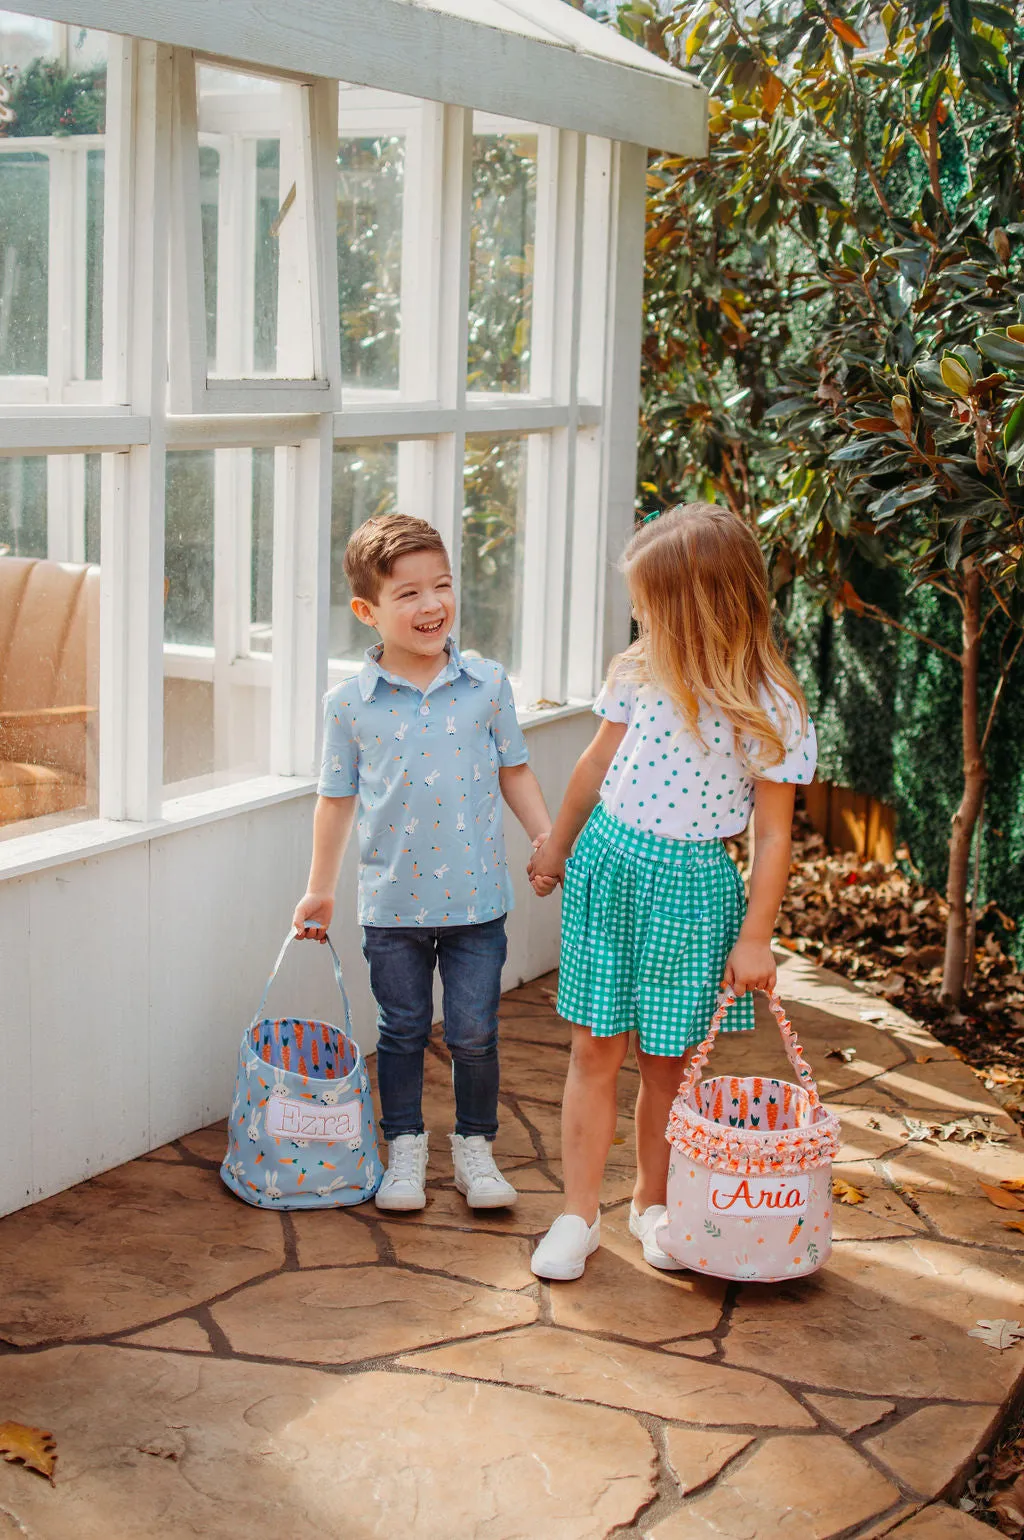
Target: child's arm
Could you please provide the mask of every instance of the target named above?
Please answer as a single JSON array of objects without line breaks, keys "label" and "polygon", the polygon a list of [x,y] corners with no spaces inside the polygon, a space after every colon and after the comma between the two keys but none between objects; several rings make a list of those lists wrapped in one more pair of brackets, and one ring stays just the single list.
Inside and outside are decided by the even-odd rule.
[{"label": "child's arm", "polygon": [[293,925],[299,939],[315,939],[323,943],[333,915],[336,888],[341,865],[353,824],[357,799],[355,795],[341,797],[318,796],[314,817],[312,858],[306,893],[294,910]]},{"label": "child's arm", "polygon": [[725,964],[723,985],[731,987],[737,995],[757,989],[774,990],[777,970],[771,948],[771,940],[778,912],[788,881],[791,856],[791,838],[795,791],[793,785],[758,779],[754,794],[754,856],[747,913],[736,942]]},{"label": "child's arm", "polygon": [[579,834],[598,801],[601,787],[626,732],[627,724],[606,720],[601,723],[594,738],[581,755],[572,773],[562,803],[547,841],[534,857],[530,867],[530,874],[536,890],[543,896],[552,891],[556,881],[564,880],[565,863]]},{"label": "child's arm", "polygon": [[551,820],[540,785],[534,772],[527,763],[499,768],[499,783],[503,798],[524,829],[532,844],[546,838],[550,830]]}]

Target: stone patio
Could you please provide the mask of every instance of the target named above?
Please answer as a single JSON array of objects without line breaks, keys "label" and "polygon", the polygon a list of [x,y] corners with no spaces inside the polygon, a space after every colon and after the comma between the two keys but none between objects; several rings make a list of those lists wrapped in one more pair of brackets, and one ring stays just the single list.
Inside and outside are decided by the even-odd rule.
[{"label": "stone patio", "polygon": [[[860,1206],[835,1205],[836,1247],[828,1267],[811,1279],[777,1286],[734,1285],[647,1269],[626,1227],[632,1170],[630,1107],[636,1072],[623,1073],[619,1128],[605,1185],[603,1245],[578,1283],[543,1286],[529,1273],[530,1244],[560,1209],[559,1103],[569,1031],[552,1012],[550,978],[513,992],[504,1001],[504,1115],[498,1149],[522,1196],[514,1212],[472,1218],[452,1184],[445,1134],[452,1124],[447,1066],[440,1052],[429,1058],[427,1120],[434,1133],[429,1206],[423,1214],[384,1221],[374,1208],[297,1215],[246,1209],[218,1180],[223,1131],[209,1128],[0,1222],[0,1416],[53,1430],[59,1449],[56,1484],[0,1461],[0,1536],[52,1540],[292,1539],[585,1540],[624,1534],[660,1540],[821,1540],[894,1534],[902,1540],[980,1540],[993,1533],[941,1500],[998,1422],[1024,1373],[1024,1344],[1001,1354],[966,1334],[979,1318],[1021,1317],[1023,1241],[976,1185],[1024,1175],[1024,1145],[968,1068],[891,1006],[878,1026],[863,1017],[880,1003],[794,957],[786,959],[780,984],[823,1090],[842,1117],[846,1137],[836,1172],[868,1195]],[[1006,1144],[907,1142],[903,1114],[938,1120],[981,1111],[1014,1136]],[[785,1067],[777,1034],[766,1013],[756,1039],[723,1040],[714,1064],[723,1071],[773,1073]],[[857,1048],[849,1064],[829,1049]]]}]

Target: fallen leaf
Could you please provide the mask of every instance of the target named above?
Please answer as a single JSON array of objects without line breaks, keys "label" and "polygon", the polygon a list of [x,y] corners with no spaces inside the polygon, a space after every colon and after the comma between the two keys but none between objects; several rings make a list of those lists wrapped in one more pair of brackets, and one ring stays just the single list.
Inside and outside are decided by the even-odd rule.
[{"label": "fallen leaf", "polygon": [[968,1335],[977,1338],[986,1344],[1001,1351],[1011,1347],[1024,1338],[1024,1332],[1019,1321],[1011,1321],[1004,1319],[978,1320],[975,1327],[968,1330]]},{"label": "fallen leaf", "polygon": [[155,1441],[144,1445],[137,1446],[141,1453],[173,1462],[177,1462],[181,1456],[178,1450],[167,1442]]},{"label": "fallen leaf", "polygon": [[54,1470],[57,1457],[55,1440],[50,1432],[34,1427],[10,1421],[0,1423],[0,1453],[7,1462],[18,1461],[41,1474],[54,1484]]},{"label": "fallen leaf", "polygon": [[929,1054],[922,1054],[915,1056],[915,1063],[920,1064],[924,1064],[932,1062],[933,1057]]},{"label": "fallen leaf", "polygon": [[839,1060],[845,1063],[851,1063],[857,1056],[857,1051],[855,1047],[849,1046],[844,1047],[830,1047],[827,1051],[825,1057]]},{"label": "fallen leaf", "polygon": [[876,1131],[881,1131],[882,1127],[881,1123],[875,1118],[868,1118],[866,1127]]},{"label": "fallen leaf", "polygon": [[979,1185],[990,1203],[999,1208],[1020,1211],[1024,1211],[1024,1196],[979,1181]]},{"label": "fallen leaf", "polygon": [[1016,1179],[1008,1178],[1000,1180],[1000,1187],[1008,1192],[1017,1192],[1024,1193],[1024,1179]]},{"label": "fallen leaf", "polygon": [[856,1205],[866,1201],[866,1194],[856,1187],[842,1179],[836,1177],[833,1181],[833,1195],[841,1202],[851,1205]]},{"label": "fallen leaf", "polygon": [[1024,1468],[1024,1444],[1018,1443],[1002,1450],[993,1458],[990,1473],[993,1479],[1000,1481],[1004,1481],[1019,1474]]},{"label": "fallen leaf", "polygon": [[929,1122],[904,1115],[903,1121],[908,1131],[908,1141],[935,1140],[989,1144],[1003,1142],[1010,1136],[981,1115],[949,1120],[945,1122]]},{"label": "fallen leaf", "polygon": [[[1018,1477],[1012,1487],[997,1494],[992,1500],[991,1510],[999,1520],[1003,1534],[1019,1535],[1024,1525],[1024,1477]],[[1014,1527],[1010,1529],[1003,1528],[1008,1524]]]},{"label": "fallen leaf", "polygon": [[1004,1221],[1002,1227],[1005,1229],[1018,1232],[1024,1235],[1024,1219],[1015,1219],[1017,1220]]}]

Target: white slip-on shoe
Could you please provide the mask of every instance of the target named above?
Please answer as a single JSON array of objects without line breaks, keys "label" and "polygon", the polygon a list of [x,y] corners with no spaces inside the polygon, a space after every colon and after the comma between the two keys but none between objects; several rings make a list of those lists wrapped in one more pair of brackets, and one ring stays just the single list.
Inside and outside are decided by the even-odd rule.
[{"label": "white slip-on shoe", "polygon": [[451,1133],[450,1138],[453,1158],[456,1188],[466,1197],[470,1209],[487,1209],[511,1206],[516,1203],[518,1196],[516,1189],[506,1180],[494,1162],[491,1143],[484,1136],[461,1136]]},{"label": "white slip-on shoe", "polygon": [[426,1203],[425,1184],[428,1153],[428,1133],[402,1135],[388,1142],[388,1166],[374,1199],[377,1209],[397,1212],[422,1210]]},{"label": "white slip-on shoe", "polygon": [[642,1214],[638,1211],[636,1204],[631,1202],[629,1225],[630,1233],[641,1241],[644,1257],[648,1264],[663,1271],[686,1271],[684,1264],[662,1250],[655,1239],[657,1228],[665,1222],[667,1215],[666,1205],[653,1205],[644,1210]]},{"label": "white slip-on shoe", "polygon": [[531,1257],[531,1268],[534,1274],[541,1278],[559,1281],[569,1281],[582,1277],[587,1259],[600,1245],[600,1214],[590,1227],[580,1216],[561,1214],[553,1223]]}]

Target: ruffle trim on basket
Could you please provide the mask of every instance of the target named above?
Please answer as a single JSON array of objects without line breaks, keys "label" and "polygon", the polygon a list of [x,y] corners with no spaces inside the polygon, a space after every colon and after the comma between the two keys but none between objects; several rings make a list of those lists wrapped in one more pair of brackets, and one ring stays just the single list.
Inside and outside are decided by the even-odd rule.
[{"label": "ruffle trim on basket", "polygon": [[692,1160],[709,1169],[742,1175],[780,1175],[815,1169],[834,1161],[839,1149],[840,1124],[835,1114],[824,1110],[814,1123],[796,1128],[771,1132],[729,1127],[710,1121],[677,1100],[670,1114],[667,1136],[673,1147]]}]

